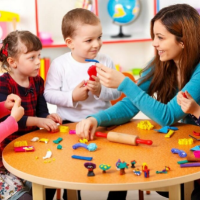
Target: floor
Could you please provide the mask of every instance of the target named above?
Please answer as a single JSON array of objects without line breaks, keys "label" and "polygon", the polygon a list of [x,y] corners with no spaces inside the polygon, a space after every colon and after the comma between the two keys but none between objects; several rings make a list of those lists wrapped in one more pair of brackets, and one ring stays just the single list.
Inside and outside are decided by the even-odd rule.
[{"label": "floor", "polygon": [[[102,191],[81,191],[81,194],[82,200],[106,200],[108,195],[108,192]],[[146,195],[145,191],[144,194],[144,200],[167,200],[166,198],[162,197],[155,192],[153,191],[152,190],[150,195]],[[138,190],[134,190],[132,191],[128,191],[127,197],[126,200],[138,200]],[[150,119],[147,116],[140,112],[133,118],[136,119]],[[56,111],[56,106],[49,104],[48,105],[48,106],[50,113],[55,113]],[[56,200],[56,198],[53,199]]]},{"label": "floor", "polygon": [[[86,191],[81,191],[81,194],[82,200],[106,200],[108,195],[108,192],[102,191],[88,191],[84,190]],[[144,200],[167,200],[167,198],[162,197],[155,192],[156,191],[151,191],[151,194],[150,195],[146,195],[146,192],[144,192]],[[138,190],[134,190],[132,191],[128,191],[127,197],[126,200],[139,200],[138,194]],[[53,199],[56,200],[56,198]]]}]

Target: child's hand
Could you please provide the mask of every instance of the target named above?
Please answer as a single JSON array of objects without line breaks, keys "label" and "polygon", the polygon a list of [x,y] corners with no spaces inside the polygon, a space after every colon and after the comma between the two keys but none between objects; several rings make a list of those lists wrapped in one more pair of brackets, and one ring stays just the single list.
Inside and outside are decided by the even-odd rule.
[{"label": "child's hand", "polygon": [[94,135],[97,127],[97,120],[95,118],[91,117],[88,118],[83,120],[76,125],[76,134],[80,137],[87,139],[92,140],[94,139]]},{"label": "child's hand", "polygon": [[181,105],[181,102],[184,97],[183,94],[185,92],[180,91],[179,93],[178,91],[177,100],[178,105],[182,106]]},{"label": "child's hand", "polygon": [[99,96],[101,91],[101,87],[100,80],[98,77],[92,75],[92,77],[95,81],[88,80],[87,83],[87,89],[91,91],[92,94],[97,96],[98,98]]},{"label": "child's hand", "polygon": [[47,118],[53,120],[55,122],[60,124],[61,125],[62,124],[62,120],[60,116],[58,114],[54,113],[53,113],[49,115],[48,114]]},{"label": "child's hand", "polygon": [[82,101],[86,100],[88,97],[88,90],[86,86],[85,88],[85,81],[83,81],[78,85],[76,86],[72,93],[72,96],[73,102]]},{"label": "child's hand", "polygon": [[13,94],[9,94],[11,95],[8,95],[6,100],[4,104],[5,108],[8,108],[6,109],[11,110],[14,105],[14,104],[17,100],[20,106],[21,104],[21,98],[17,95]]},{"label": "child's hand", "polygon": [[[200,114],[200,107],[192,97],[186,90],[185,93],[185,94],[187,98],[183,97],[183,96],[181,93],[182,97],[181,96],[179,97],[181,109],[183,110],[183,112],[192,114],[197,118],[199,118]],[[178,96],[177,99],[178,101]]]},{"label": "child's hand", "polygon": [[39,128],[43,128],[50,132],[50,131],[52,132],[56,132],[58,131],[58,127],[56,123],[51,119],[45,118],[37,118],[37,124],[36,124]]},{"label": "child's hand", "polygon": [[15,119],[17,122],[21,119],[24,114],[24,109],[21,105],[21,99],[20,98],[16,99],[15,97],[15,102],[13,108],[12,106],[11,115],[14,119],[15,117]]}]

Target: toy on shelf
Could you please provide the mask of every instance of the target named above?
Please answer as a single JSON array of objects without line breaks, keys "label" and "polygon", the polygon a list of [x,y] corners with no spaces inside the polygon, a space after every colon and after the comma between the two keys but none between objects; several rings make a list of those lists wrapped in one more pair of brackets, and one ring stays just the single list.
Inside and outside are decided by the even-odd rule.
[{"label": "toy on shelf", "polygon": [[6,23],[9,22],[11,22],[13,27],[13,30],[16,30],[17,22],[21,21],[20,20],[20,18],[19,14],[11,12],[5,11],[1,11],[0,9],[0,39],[4,39],[7,34],[7,27]]},{"label": "toy on shelf", "polygon": [[78,149],[76,148],[82,147],[90,151],[95,151],[97,149],[97,145],[95,143],[91,143],[88,145],[81,143],[77,143],[71,147],[74,149]]},{"label": "toy on shelf", "polygon": [[102,171],[103,169],[103,173],[107,173],[105,172],[111,168],[111,166],[110,165],[102,164],[100,164],[99,167]]},{"label": "toy on shelf", "polygon": [[46,81],[47,74],[50,66],[50,58],[41,58],[40,61],[40,68],[38,74],[39,75],[43,78],[44,81]]},{"label": "toy on shelf", "polygon": [[72,158],[77,159],[86,160],[90,161],[94,158],[92,157],[88,157],[75,155],[72,155]]},{"label": "toy on shelf", "polygon": [[138,137],[139,136],[126,134],[114,132],[108,132],[108,134],[100,132],[96,132],[95,135],[98,137],[103,137],[108,139],[109,141],[114,142],[126,144],[133,145],[138,145],[139,143],[141,144],[152,145],[153,142],[150,140],[143,140],[138,138]]},{"label": "toy on shelf", "polygon": [[120,168],[120,175],[124,175],[125,173],[125,168],[128,168],[128,165],[130,165],[125,162],[118,162],[117,167],[119,170]]},{"label": "toy on shelf", "polygon": [[187,156],[186,152],[185,151],[174,148],[172,148],[171,151],[172,153],[177,154],[181,157],[183,158]]},{"label": "toy on shelf", "polygon": [[131,163],[131,168],[135,168],[136,161],[134,160],[132,160]]},{"label": "toy on shelf", "polygon": [[[89,76],[89,80],[94,81],[94,78],[93,80],[92,75],[95,76],[97,76],[96,65],[91,65],[93,66],[90,66],[87,72]],[[99,62],[99,61],[91,59],[85,59],[85,61],[90,62],[100,63]]]},{"label": "toy on shelf", "polygon": [[154,125],[153,125],[148,121],[140,121],[137,125],[138,128],[146,130],[150,130],[153,129]]},{"label": "toy on shelf", "polygon": [[92,171],[96,168],[96,164],[89,162],[85,163],[84,162],[84,166],[88,169],[88,173],[87,176],[95,176],[94,172]]},{"label": "toy on shelf", "polygon": [[39,39],[41,40],[42,44],[47,45],[54,43],[53,42],[51,34],[46,32],[39,32]]}]

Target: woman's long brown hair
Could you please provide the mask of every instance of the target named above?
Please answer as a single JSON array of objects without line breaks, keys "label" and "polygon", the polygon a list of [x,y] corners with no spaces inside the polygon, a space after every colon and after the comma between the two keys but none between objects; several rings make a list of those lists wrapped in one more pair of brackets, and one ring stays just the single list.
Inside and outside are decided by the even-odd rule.
[{"label": "woman's long brown hair", "polygon": [[[151,37],[153,41],[154,35],[153,29],[155,21],[160,20],[162,23],[171,34],[175,35],[177,42],[183,42],[184,48],[181,54],[179,62],[180,64],[180,83],[181,90],[189,80],[196,66],[200,60],[200,16],[196,10],[192,7],[186,4],[176,4],[162,9],[157,13],[151,21]],[[148,92],[149,96],[154,96],[155,92],[157,95],[157,100],[165,104],[171,100],[175,95],[178,87],[177,74],[177,68],[173,60],[162,62],[159,57],[157,50],[156,55],[152,61],[146,68],[142,70],[142,73],[147,70],[151,68],[150,72],[146,76],[142,78],[139,85],[149,79],[152,79],[150,85]]]}]

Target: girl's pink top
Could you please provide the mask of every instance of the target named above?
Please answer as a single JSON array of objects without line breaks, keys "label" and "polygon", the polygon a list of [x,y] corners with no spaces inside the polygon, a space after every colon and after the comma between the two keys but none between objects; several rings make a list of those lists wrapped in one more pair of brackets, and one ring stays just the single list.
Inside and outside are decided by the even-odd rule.
[{"label": "girl's pink top", "polygon": [[[0,124],[0,143],[7,137],[18,130],[18,125],[15,119],[11,116],[9,116],[6,120],[1,123]],[[9,110],[5,108],[4,103],[5,102],[0,102],[0,118],[4,117],[5,116],[10,114],[10,111]],[[0,161],[0,168],[1,166],[1,159]]]}]

